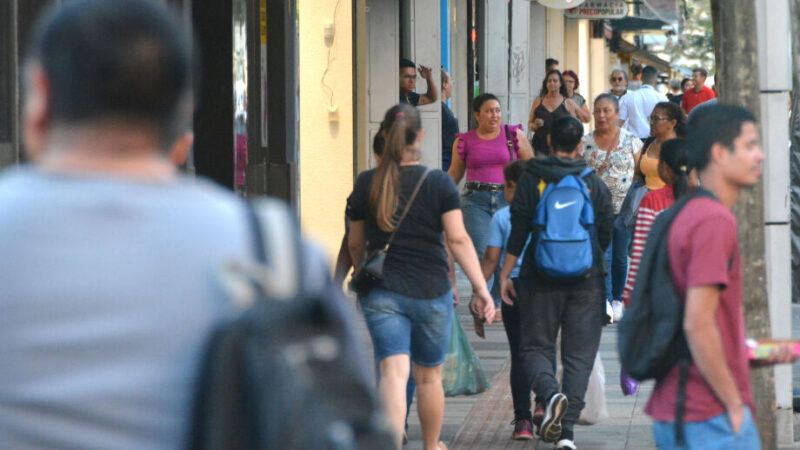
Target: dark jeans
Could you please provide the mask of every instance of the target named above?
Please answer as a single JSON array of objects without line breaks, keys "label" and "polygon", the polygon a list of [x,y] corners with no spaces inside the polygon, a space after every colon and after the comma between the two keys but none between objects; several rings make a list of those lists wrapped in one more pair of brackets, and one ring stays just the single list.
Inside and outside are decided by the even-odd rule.
[{"label": "dark jeans", "polygon": [[603,297],[603,280],[598,276],[594,275],[577,282],[555,284],[534,279],[520,280],[525,285],[516,292],[521,297],[520,306],[521,344],[521,358],[532,389],[544,402],[560,390],[555,375],[556,339],[560,328],[561,332],[561,358],[564,368],[561,392],[567,396],[569,405],[562,422],[563,429],[571,431],[585,405],[584,400],[589,378],[599,346],[604,308],[603,302],[597,300]]},{"label": "dark jeans", "polygon": [[[520,355],[520,327],[519,302],[515,299],[514,305],[510,306],[503,302],[501,307],[502,309],[502,317],[509,344],[511,357],[510,378],[510,383],[512,398],[514,409],[514,420],[531,419],[531,394],[530,385],[526,376]],[[520,284],[518,279],[513,279],[514,286],[519,295]]]}]

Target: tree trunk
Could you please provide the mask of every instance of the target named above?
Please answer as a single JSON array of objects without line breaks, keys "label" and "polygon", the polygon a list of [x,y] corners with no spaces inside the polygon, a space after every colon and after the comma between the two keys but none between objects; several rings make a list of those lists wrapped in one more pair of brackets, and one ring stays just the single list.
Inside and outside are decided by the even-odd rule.
[{"label": "tree trunk", "polygon": [[[758,120],[760,113],[757,26],[754,0],[711,0],[712,16],[715,39],[716,66],[721,86],[719,94],[721,103],[740,105],[753,112]],[[754,338],[771,338],[769,309],[766,284],[763,184],[760,179],[756,185],[741,192],[734,210],[739,226],[739,242],[742,260],[743,294],[744,309],[748,336]],[[758,426],[762,443],[764,449],[776,449],[775,389],[773,367],[751,368],[751,384],[755,403]]]}]

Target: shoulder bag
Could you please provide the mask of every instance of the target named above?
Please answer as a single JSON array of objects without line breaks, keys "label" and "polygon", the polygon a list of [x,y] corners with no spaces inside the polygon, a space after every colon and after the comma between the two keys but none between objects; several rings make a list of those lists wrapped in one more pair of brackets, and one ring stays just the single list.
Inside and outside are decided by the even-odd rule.
[{"label": "shoulder bag", "polygon": [[513,144],[508,125],[506,125],[508,124],[504,125],[505,129],[505,133],[507,141],[507,146],[509,153],[510,157],[510,161],[514,161],[515,160],[515,156],[513,148]]},{"label": "shoulder bag", "polygon": [[384,247],[370,252],[357,272],[353,276],[348,287],[360,297],[368,295],[370,291],[380,283],[383,278],[383,268],[386,256],[395,236],[411,207],[423,183],[431,171],[427,168],[415,187],[413,192],[406,205],[398,222]]}]

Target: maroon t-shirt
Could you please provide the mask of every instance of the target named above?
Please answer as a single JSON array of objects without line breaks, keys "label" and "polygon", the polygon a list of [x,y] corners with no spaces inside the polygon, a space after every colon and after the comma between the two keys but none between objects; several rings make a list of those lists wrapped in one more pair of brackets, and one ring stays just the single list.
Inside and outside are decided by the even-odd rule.
[{"label": "maroon t-shirt", "polygon": [[[727,363],[739,388],[744,402],[754,411],[749,378],[749,365],[745,343],[745,329],[742,302],[742,288],[741,269],[737,238],[737,222],[731,211],[719,202],[710,198],[700,197],[690,201],[677,216],[669,231],[668,241],[671,270],[679,296],[685,299],[688,287],[717,285],[722,288],[716,315],[716,322],[721,338]],[[684,420],[688,422],[704,421],[725,412],[725,408],[700,373],[695,364],[691,364],[686,391],[686,406]],[[645,410],[656,421],[673,421],[678,387],[679,370],[677,366],[656,385]]]}]

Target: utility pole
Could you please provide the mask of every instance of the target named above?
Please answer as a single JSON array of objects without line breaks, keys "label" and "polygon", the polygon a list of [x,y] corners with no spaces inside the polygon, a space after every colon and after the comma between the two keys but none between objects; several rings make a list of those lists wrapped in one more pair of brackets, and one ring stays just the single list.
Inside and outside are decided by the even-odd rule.
[{"label": "utility pole", "polygon": [[[753,113],[758,120],[760,113],[760,90],[758,64],[758,45],[755,0],[711,0],[712,17],[714,33],[716,64],[721,86],[719,94],[721,103],[740,105]],[[743,296],[747,335],[753,338],[772,338],[766,279],[763,180],[759,181],[753,188],[741,191],[734,213],[739,225],[739,242],[742,260]],[[768,366],[760,368],[752,368],[750,373],[759,431],[763,449],[773,449],[777,447],[775,409],[775,392],[773,367]]]}]

